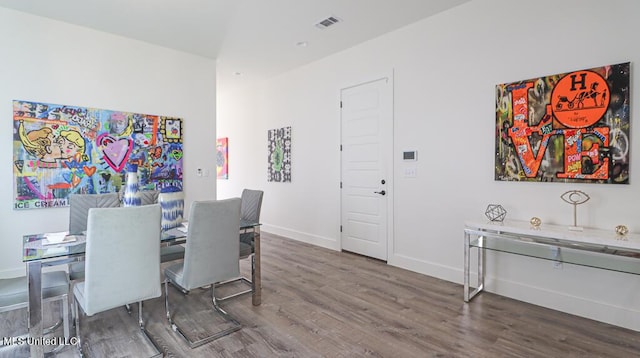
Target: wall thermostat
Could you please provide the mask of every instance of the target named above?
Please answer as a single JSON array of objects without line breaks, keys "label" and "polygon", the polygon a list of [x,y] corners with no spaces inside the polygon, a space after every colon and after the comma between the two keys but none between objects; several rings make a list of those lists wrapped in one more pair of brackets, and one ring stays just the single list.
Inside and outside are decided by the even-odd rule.
[{"label": "wall thermostat", "polygon": [[417,151],[403,151],[403,160],[408,161],[417,161]]}]

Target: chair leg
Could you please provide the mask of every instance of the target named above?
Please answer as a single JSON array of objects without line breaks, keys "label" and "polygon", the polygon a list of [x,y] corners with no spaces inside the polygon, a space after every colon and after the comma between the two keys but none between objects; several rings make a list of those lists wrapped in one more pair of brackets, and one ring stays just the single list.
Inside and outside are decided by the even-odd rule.
[{"label": "chair leg", "polygon": [[77,301],[74,295],[73,300],[73,309],[75,312],[75,333],[77,340],[76,339],[76,344],[80,357],[84,357],[84,355],[82,347],[82,342],[80,326],[80,313]]},{"label": "chair leg", "polygon": [[217,312],[228,322],[233,323],[232,327],[226,329],[205,338],[195,341],[191,341],[177,323],[173,321],[169,308],[168,293],[168,279],[165,282],[165,302],[167,318],[173,330],[179,334],[183,339],[189,343],[190,348],[194,348],[202,345],[222,337],[239,330],[242,327],[240,323],[233,318],[218,305],[214,292],[215,284],[211,284],[211,292],[214,309]]},{"label": "chair leg", "polygon": [[62,299],[61,303],[62,305],[63,325],[63,329],[65,340],[68,340],[70,337],[69,311],[69,302],[68,295],[65,295]]},{"label": "chair leg", "polygon": [[[140,329],[147,340],[151,343],[158,353],[152,356],[153,357],[164,356],[164,351],[160,347],[156,341],[152,338],[150,334],[146,328],[145,323],[143,317],[143,308],[142,301],[138,301],[138,322]],[[77,339],[76,344],[77,348],[81,357],[85,356],[82,346],[82,341],[80,327],[80,313],[77,301],[74,295],[73,304],[76,314],[75,318],[76,334]]]},{"label": "chair leg", "polygon": [[255,274],[255,255],[252,254],[250,257],[251,262],[252,276],[251,281],[243,276],[229,280],[218,283],[214,286],[218,287],[230,283],[240,281],[248,285],[250,288],[246,290],[241,291],[222,297],[217,298],[217,301],[220,302],[246,294],[255,292],[254,276]]},{"label": "chair leg", "polygon": [[140,329],[143,333],[146,338],[154,347],[159,353],[153,357],[160,356],[164,356],[164,351],[160,347],[157,342],[153,339],[148,331],[147,331],[143,317],[143,305],[142,301],[138,301],[139,310],[138,321]]},{"label": "chair leg", "polygon": [[215,296],[214,284],[213,286],[212,284],[211,292],[211,296],[214,309],[220,313],[224,318],[233,323],[237,326],[230,328],[231,331],[225,334],[227,334],[239,330],[241,327],[240,323],[233,318],[225,311],[218,305],[218,301]]}]

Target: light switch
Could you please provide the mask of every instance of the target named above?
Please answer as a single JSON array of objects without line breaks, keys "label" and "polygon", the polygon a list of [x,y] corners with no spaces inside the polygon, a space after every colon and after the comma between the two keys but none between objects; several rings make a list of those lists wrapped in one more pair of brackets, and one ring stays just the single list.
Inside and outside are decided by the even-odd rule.
[{"label": "light switch", "polygon": [[404,176],[407,178],[413,178],[417,177],[417,168],[415,167],[406,167],[405,170]]}]

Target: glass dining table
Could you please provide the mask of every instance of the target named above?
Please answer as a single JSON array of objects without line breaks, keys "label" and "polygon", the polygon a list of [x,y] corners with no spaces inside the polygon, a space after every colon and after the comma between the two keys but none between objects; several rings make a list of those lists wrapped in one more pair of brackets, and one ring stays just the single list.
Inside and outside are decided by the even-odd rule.
[{"label": "glass dining table", "polygon": [[[23,260],[26,264],[28,282],[29,304],[28,315],[30,344],[30,357],[44,357],[45,351],[45,340],[40,339],[43,335],[42,286],[41,280],[43,267],[64,265],[84,260],[86,237],[82,235],[65,235],[68,233],[37,233],[23,236]],[[240,221],[240,232],[247,232],[252,231],[254,235],[254,260],[252,260],[252,303],[255,307],[261,304],[260,235],[260,223],[244,220]],[[167,230],[162,232],[159,245],[173,245],[185,243],[187,238],[186,230],[181,227]],[[67,238],[71,237],[71,241],[63,240],[50,240],[56,235]]]}]

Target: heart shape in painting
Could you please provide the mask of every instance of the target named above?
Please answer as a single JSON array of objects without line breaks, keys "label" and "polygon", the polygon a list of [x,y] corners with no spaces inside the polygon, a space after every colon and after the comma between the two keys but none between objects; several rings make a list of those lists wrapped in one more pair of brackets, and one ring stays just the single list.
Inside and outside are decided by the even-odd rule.
[{"label": "heart shape in painting", "polygon": [[182,157],[183,154],[181,150],[174,150],[171,152],[171,156],[176,160],[179,161]]},{"label": "heart shape in painting", "polygon": [[63,172],[62,174],[62,178],[68,183],[70,183],[72,182],[73,174],[72,172]]},{"label": "heart shape in painting", "polygon": [[133,149],[133,140],[126,138],[121,138],[117,139],[105,133],[97,137],[96,142],[102,149],[106,163],[117,172],[122,171]]},{"label": "heart shape in painting", "polygon": [[84,166],[83,169],[84,173],[88,176],[92,176],[96,171],[96,167],[95,166],[87,167],[89,166]]}]

